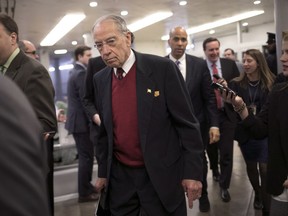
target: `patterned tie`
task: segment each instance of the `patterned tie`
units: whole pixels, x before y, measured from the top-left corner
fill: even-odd
[[[220,109],[223,107],[222,97],[221,96],[220,91],[216,90],[214,90],[216,95],[217,104],[217,108]],[[218,75],[218,70],[215,63],[212,64],[212,69],[213,75],[215,74]],[[213,81],[216,82],[217,82],[217,79],[214,77],[213,77]]]
[[[178,60],[176,60],[175,63],[180,70],[180,61]]]
[[[117,77],[120,81],[121,80],[123,79],[123,76],[124,70],[121,68],[117,68],[117,73],[116,71],[117,75]]]

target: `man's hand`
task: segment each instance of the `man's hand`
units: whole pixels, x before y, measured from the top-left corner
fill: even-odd
[[[99,126],[100,126],[101,122],[101,120],[99,114],[95,114],[93,117],[93,122]]]
[[[95,185],[95,188],[97,192],[101,192],[101,190],[105,188],[107,184],[107,178],[97,178]]]
[[[188,199],[188,205],[190,209],[193,207],[193,201],[200,198],[202,193],[202,183],[199,181],[187,179],[183,179],[185,180],[182,180],[182,185],[186,194],[186,195]]]
[[[212,144],[218,142],[220,138],[220,132],[219,128],[215,127],[211,127],[209,131],[209,144]]]

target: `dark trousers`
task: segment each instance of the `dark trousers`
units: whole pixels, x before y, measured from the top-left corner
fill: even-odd
[[[236,123],[230,121],[225,113],[225,111],[221,111],[219,116],[220,122],[220,139],[218,143],[211,144],[207,146],[207,153],[209,158],[210,164],[210,168],[213,169],[218,169],[218,150],[219,148],[220,158],[220,179],[219,183],[220,187],[224,189],[228,189],[230,185],[231,178],[233,165],[233,156],[234,136],[236,124]]]
[[[75,139],[78,155],[78,190],[79,196],[87,196],[94,192],[95,191],[94,187],[91,183],[93,170],[94,154],[94,148],[93,144],[90,139],[88,131],[87,133],[73,133],[74,141]]]
[[[47,189],[48,193],[48,199],[50,210],[51,216],[54,216],[54,178],[54,167],[53,148],[53,138],[48,138],[48,139],[45,143],[44,141],[45,146],[46,144],[47,150],[48,170],[46,178]]]
[[[200,127],[202,139],[204,147],[203,156],[203,172],[202,189],[202,195],[206,195],[208,194],[207,189],[208,188],[207,179],[208,167],[208,163],[205,151],[206,151],[207,147],[208,144],[209,146],[209,131],[208,122],[207,124],[203,123],[200,123]]]
[[[112,165],[109,186],[109,204],[112,216],[155,216],[153,215],[162,216],[187,216],[186,202],[185,197],[183,192],[183,199],[179,206],[175,211],[171,213],[166,211],[165,207],[162,204],[152,184],[145,168],[132,168],[124,165],[120,163],[115,159]]]

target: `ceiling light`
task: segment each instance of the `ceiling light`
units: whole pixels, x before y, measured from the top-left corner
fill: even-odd
[[[55,49],[54,54],[66,54],[67,52],[67,50],[65,49],[58,49],[60,50],[56,50]]]
[[[257,5],[261,3],[261,1],[259,0],[257,0],[253,2],[256,6]]]
[[[96,2],[90,2],[89,5],[91,7],[97,7],[98,3]]]
[[[180,1],[179,4],[181,6],[183,6],[187,5],[187,1]]]
[[[48,34],[41,42],[40,45],[43,46],[52,46],[58,41],[71,30],[77,25],[84,19],[85,19],[86,15],[82,13],[78,13],[74,14],[68,14],[63,17],[60,21]]]
[[[262,10],[258,10],[254,11],[251,11],[243,13],[230,17],[222,19],[212,22],[201,25],[187,29],[187,33],[188,35],[197,33],[209,30],[209,29],[213,29],[217,27],[223,26],[229,24],[240,21],[241,20],[253,17],[259,15],[263,14],[265,12]],[[165,35],[161,37],[161,40],[167,40],[169,39],[169,35]]]
[[[128,11],[124,11],[126,10],[122,11],[121,10],[121,15],[124,16],[128,15]]]
[[[172,16],[174,14],[171,12],[157,12],[159,13],[155,13],[143,18],[143,19],[137,21],[127,26],[130,31],[133,32],[137,31],[150,25],[154,24],[167,18]]]
[[[72,41],[71,44],[75,46],[76,45],[79,43],[76,41]]]
[[[243,24],[242,22],[242,26],[248,26],[248,22],[244,22]]]
[[[67,65],[63,65],[59,66],[59,69],[60,71],[65,70],[70,70],[74,68],[74,65],[72,64],[65,64]]]
[[[214,31],[213,29],[209,31],[209,34],[214,34],[215,33],[215,29]]]

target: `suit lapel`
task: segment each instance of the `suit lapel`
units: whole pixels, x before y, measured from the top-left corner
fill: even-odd
[[[192,72],[195,70],[193,69],[195,65],[194,64],[194,63],[191,58],[190,59],[188,55],[186,55],[186,81],[185,79],[186,85],[188,88],[193,82],[193,78],[192,80],[193,74]]]
[[[153,104],[155,89],[157,92],[157,88],[156,90],[154,82],[150,79],[151,72],[152,72],[148,66],[147,68],[145,62],[144,58],[142,61],[140,54],[135,53],[136,57],[136,90],[137,98],[138,118],[138,122],[140,141],[141,147],[144,154],[145,150],[145,146],[147,137],[147,133],[151,117],[152,105]]]
[[[101,81],[101,87],[100,91],[103,92],[103,97],[102,102],[103,110],[105,110],[105,112],[103,112],[103,119],[105,122],[107,132],[112,138],[113,131],[112,112],[112,105],[111,86],[111,82],[113,69],[109,67],[110,68],[107,68],[103,76],[104,76],[102,80]]]
[[[13,81],[18,73],[18,69],[20,68],[22,59],[23,59],[23,55],[26,55],[24,54],[20,51],[13,60],[7,70],[5,74],[5,76],[6,76],[12,79]]]

